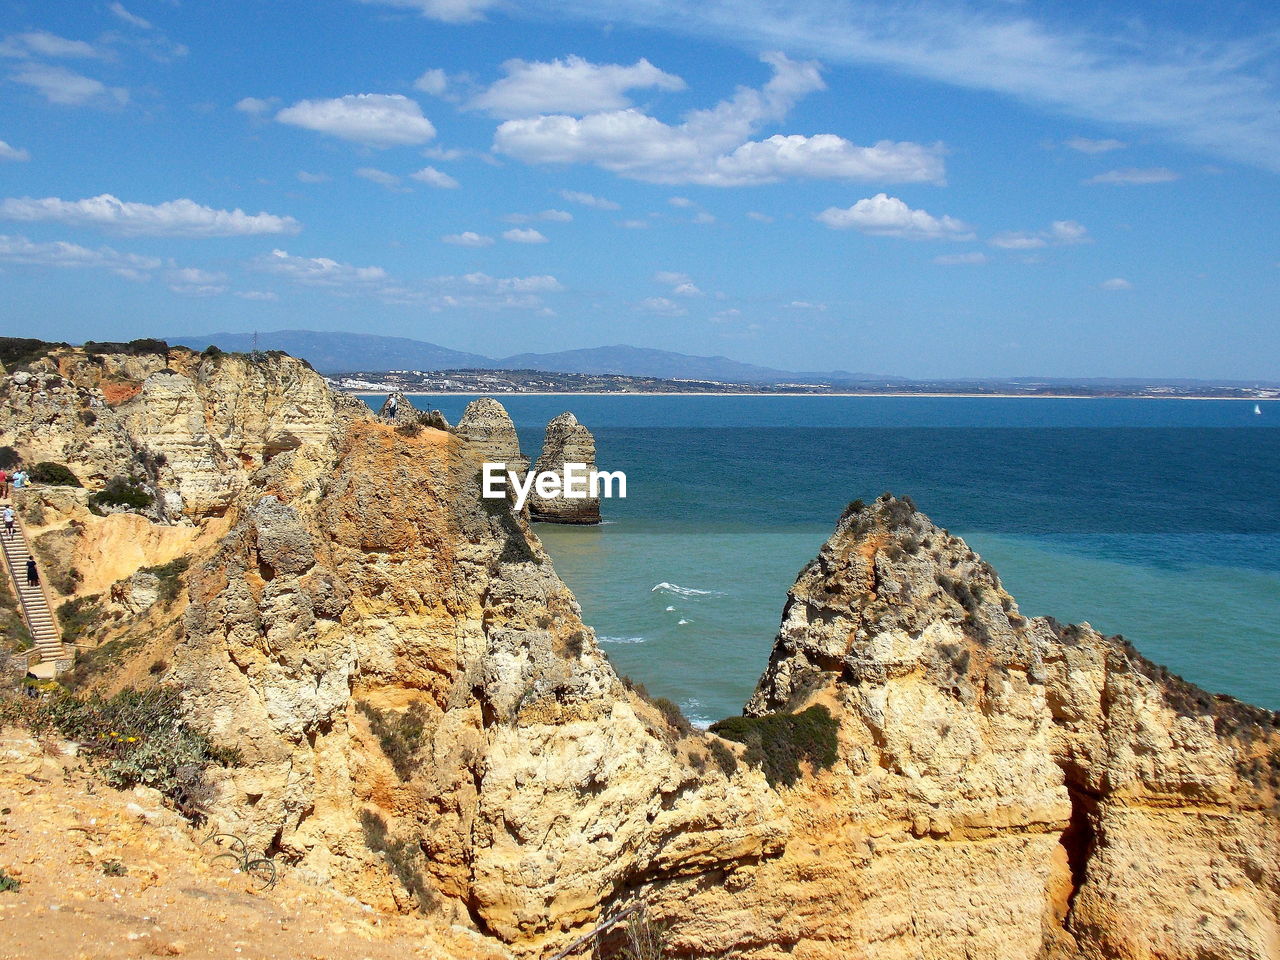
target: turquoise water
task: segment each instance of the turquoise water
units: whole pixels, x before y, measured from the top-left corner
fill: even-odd
[[[513,397],[501,397],[520,430],[525,454],[537,455],[546,421],[568,408],[595,432],[600,466],[628,473],[628,499],[604,502],[605,525],[589,529],[538,525],[538,532],[619,670],[680,703],[693,720],[703,723],[739,712],[765,665],[789,585],[829,533],[845,503],[889,490],[910,496],[938,523],[965,537],[998,571],[1025,614],[1089,621],[1102,632],[1125,634],[1148,656],[1208,689],[1280,709],[1280,421],[1280,406],[1233,401],[786,397]],[[440,408],[453,423],[470,397],[423,397],[414,403]]]

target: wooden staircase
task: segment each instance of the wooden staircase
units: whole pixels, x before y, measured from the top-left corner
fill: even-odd
[[[73,660],[61,640],[60,631],[52,610],[48,593],[42,577],[40,585],[32,586],[27,584],[26,569],[30,550],[21,521],[17,519],[12,537],[8,535],[0,522],[0,543],[11,584],[17,593],[21,612],[34,641],[34,655],[30,672],[39,677],[50,678],[71,667]]]

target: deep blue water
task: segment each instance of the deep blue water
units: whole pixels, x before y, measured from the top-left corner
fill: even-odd
[[[629,498],[604,503],[605,526],[581,529],[538,525],[540,535],[617,667],[704,722],[739,711],[765,664],[788,587],[827,536],[845,503],[889,490],[910,496],[935,522],[965,537],[994,566],[1027,615],[1049,614],[1129,636],[1145,654],[1207,688],[1280,709],[1280,425],[1280,405],[1235,401],[987,399],[958,398],[503,396],[528,454],[536,457],[546,421],[568,408],[594,431],[600,467],[626,471]],[[415,397],[418,406],[439,408],[454,423],[470,397]]]

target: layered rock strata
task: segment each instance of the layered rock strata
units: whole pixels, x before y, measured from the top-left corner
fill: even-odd
[[[537,521],[570,524],[597,524],[601,522],[600,501],[596,490],[588,485],[590,473],[596,469],[594,439],[590,431],[580,423],[571,412],[564,412],[548,423],[541,453],[534,467],[536,474],[556,474],[561,480],[561,494],[545,498],[534,490],[529,499],[530,519]],[[583,498],[565,496],[565,464],[578,464],[581,471],[577,476],[575,486],[583,492],[592,494]]]
[[[514,424],[504,407],[497,401],[490,398],[479,398],[468,404],[455,429],[456,434],[462,439],[480,462],[490,462],[504,464],[506,469],[522,476],[528,471],[531,461],[521,453],[519,440]]]

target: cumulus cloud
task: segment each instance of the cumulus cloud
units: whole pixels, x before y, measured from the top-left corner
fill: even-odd
[[[817,63],[795,61],[775,52],[762,57],[774,74],[762,89],[740,88],[733,97],[709,109],[690,112],[682,123],[671,126],[633,107],[589,114],[580,117],[558,114],[507,120],[495,131],[494,150],[531,163],[592,164],[629,178],[659,183],[735,186],[769,183],[792,177],[941,182],[944,170],[940,147],[884,141],[870,147],[859,146],[833,134],[774,136],[760,142],[748,139],[767,123],[781,121],[802,96],[825,88]]]
[[[671,271],[659,271],[654,276],[655,282],[670,287],[672,295],[686,297],[694,297],[701,296],[703,292],[693,281],[689,275],[684,273]]]
[[[643,300],[637,305],[637,309],[657,315],[669,317],[676,317],[685,315],[688,311],[675,301],[665,297],[651,297]]]
[[[260,116],[275,108],[278,103],[278,98],[268,98],[244,97],[234,105],[236,110],[254,116]]]
[[[0,203],[0,218],[22,221],[50,221],[85,227],[95,227],[126,235],[209,237],[296,233],[302,228],[295,218],[264,213],[248,214],[238,208],[232,211],[212,209],[185,198],[154,205],[122,201],[108,193],[92,198],[69,202],[58,198],[9,198]]]
[[[620,221],[618,225],[623,228],[628,229],[647,229],[650,225],[649,221],[640,219],[629,219]]]
[[[22,67],[10,76],[13,81],[33,88],[50,103],[67,106],[120,106],[128,102],[129,96],[127,89],[120,87],[110,87],[97,80],[60,66],[38,63],[32,63]]]
[[[774,217],[758,211],[749,211],[745,214],[748,218],[761,223],[772,223],[776,220]]]
[[[1093,139],[1077,136],[1064,141],[1064,145],[1079,152],[1090,154],[1104,153],[1125,148],[1128,144],[1116,139]]]
[[[0,235],[0,260],[27,265],[66,268],[88,268],[105,269],[131,280],[143,280],[163,265],[161,259],[120,252],[108,247],[92,249],[64,241],[46,242],[33,242],[22,236]]]
[[[681,78],[656,68],[645,58],[629,66],[614,64],[594,64],[576,55],[548,62],[530,62],[518,59],[507,60],[502,66],[505,76],[471,99],[469,107],[486,111],[494,116],[511,119],[549,113],[583,114],[622,109],[631,105],[625,92],[635,89],[682,90],[686,85]]]
[[[535,293],[558,292],[565,288],[556,277],[549,275],[537,275],[524,277],[495,278],[483,273],[464,274],[461,279],[467,284],[503,292]]]
[[[402,191],[406,188],[401,188],[401,177],[377,168],[363,167],[355,170],[355,175],[393,191]]]
[[[277,249],[252,261],[252,267],[304,285],[330,287],[355,285],[360,286],[380,283],[389,279],[385,269],[375,266],[359,267],[325,258],[308,258],[291,255],[282,249]]]
[[[1124,291],[1132,289],[1133,284],[1126,279],[1120,277],[1116,277],[1106,280],[1099,285],[1101,289],[1109,291]]]
[[[684,209],[691,208],[695,205],[693,201],[685,197],[679,196],[673,196],[667,199],[668,204],[674,207]]]
[[[172,268],[166,272],[165,278],[173,292],[188,296],[203,297],[215,296],[226,292],[228,288],[228,278],[224,273],[207,271],[197,268]]]
[[[990,245],[1003,249],[1018,250],[1037,249],[1051,245],[1069,245],[1089,242],[1088,230],[1081,224],[1072,220],[1061,220],[1052,222],[1047,230],[1035,232],[1021,231],[1005,231],[992,236],[988,241]]]
[[[428,166],[410,175],[412,179],[440,189],[456,189],[461,185],[455,178],[431,166]]]
[[[0,160],[23,162],[30,160],[30,154],[26,149],[16,148],[4,141],[0,139]]]
[[[299,171],[296,178],[301,182],[311,184],[317,184],[330,181],[331,177],[327,174],[321,173],[313,173],[306,171]]]
[[[441,238],[442,242],[453,245],[477,248],[490,246],[495,242],[493,237],[470,231],[446,235]]]
[[[525,244],[540,244],[548,242],[548,238],[539,231],[532,228],[513,228],[503,232],[502,238],[510,242]]]
[[[269,291],[247,290],[249,291],[237,291],[234,295],[242,299],[250,301],[269,302],[277,301],[280,297],[276,293]]]
[[[417,102],[398,94],[356,94],[334,99],[303,100],[278,112],[275,117],[279,122],[301,127],[376,148],[423,143],[435,136],[435,127],[423,114]]]
[[[613,201],[584,192],[562,189],[558,194],[566,201],[598,210],[613,211],[621,209],[620,205]]]
[[[443,69],[435,68],[424,71],[414,83],[414,88],[420,91],[436,97],[442,96],[448,88],[449,84],[448,76]]]
[[[1171,182],[1180,179],[1180,175],[1171,169],[1160,167],[1154,168],[1127,168],[1111,170],[1082,181],[1086,184],[1127,185],[1142,185]]]
[[[957,254],[941,255],[933,258],[933,263],[946,266],[969,265],[977,265],[986,264],[988,257],[983,253],[979,251]]]
[[[949,216],[936,217],[921,209],[913,209],[900,199],[881,193],[869,198],[864,198],[848,208],[829,208],[816,216],[817,220],[834,229],[855,229],[866,234],[917,240],[971,240],[975,237],[970,226]]]
[[[483,19],[484,12],[497,4],[499,0],[359,0],[364,4],[379,5],[416,11],[426,18],[449,23],[464,23]]]

